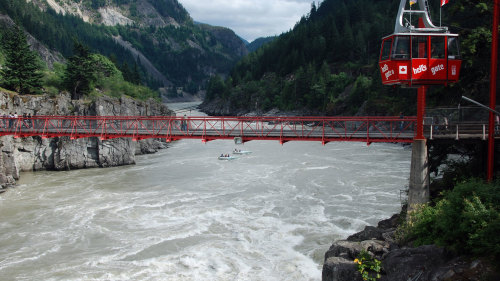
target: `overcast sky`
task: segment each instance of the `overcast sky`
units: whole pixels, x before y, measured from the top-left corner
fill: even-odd
[[[195,21],[217,26],[221,26],[230,28],[238,35],[250,42],[260,37],[264,37],[278,35],[291,29],[299,21],[302,16],[307,14],[310,10],[312,2],[321,2],[317,0],[178,0],[186,9]]]

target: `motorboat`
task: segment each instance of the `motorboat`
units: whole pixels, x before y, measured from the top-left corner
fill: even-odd
[[[233,160],[237,158],[233,156],[232,156],[219,156],[218,159],[221,160]]]
[[[252,153],[252,151],[236,150],[235,150],[231,153],[239,155],[250,154]]]

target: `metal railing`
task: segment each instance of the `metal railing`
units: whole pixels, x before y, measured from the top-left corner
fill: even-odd
[[[430,139],[434,139],[453,138],[457,140],[467,138],[478,138],[486,140],[489,132],[488,133],[489,112],[480,107],[472,106],[466,106],[468,107],[444,108],[440,108],[426,109],[426,116],[424,120],[424,134]],[[495,124],[495,136],[500,136],[500,124]]]
[[[117,138],[131,138],[135,140],[150,138],[163,138],[169,141],[181,139],[200,139],[205,142],[217,139],[229,139],[240,138],[243,142],[251,140],[277,140],[283,143],[290,141],[319,141],[324,144],[333,141],[382,142],[411,143],[415,137],[416,117],[311,117],[209,117],[135,116],[33,116],[13,118],[0,117],[0,136],[11,135],[18,137],[40,136],[44,138],[68,136],[73,139],[89,137],[99,137],[103,140]],[[462,120],[453,114],[448,114],[446,119],[441,115],[424,118],[424,134],[428,139],[443,138],[453,139],[470,138],[478,138],[485,139],[488,133],[487,122],[478,121],[456,122]]]
[[[243,141],[256,140],[277,140],[283,143],[289,141],[320,141],[324,144],[333,141],[392,142],[413,142],[416,117],[406,117],[402,119],[398,117],[189,117],[153,116],[149,117],[137,116],[33,116],[28,118],[23,117],[13,118],[4,117],[0,119],[0,135],[11,135],[18,137],[40,136],[43,138],[68,136],[73,139],[87,137],[99,137],[104,140],[115,138],[128,137],[136,140],[148,138],[164,138],[168,141],[182,139],[200,139],[204,142],[217,139],[232,139],[239,136]]]

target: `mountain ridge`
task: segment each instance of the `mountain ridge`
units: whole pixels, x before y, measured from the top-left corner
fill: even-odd
[[[27,2],[32,2],[43,10],[50,8],[57,12],[64,15],[69,14],[79,17],[87,23],[96,24],[102,24],[107,26],[137,24],[144,26],[150,25],[161,26],[171,25],[178,26],[183,23],[176,20],[176,18],[188,21],[192,20],[186,10],[175,0],[162,0],[158,1],[140,0],[91,0],[81,0],[77,2],[69,0],[27,0]],[[153,3],[168,3],[176,13],[171,16],[158,10]]]
[[[81,0],[76,2],[68,0],[31,0],[15,2],[0,0],[0,13],[14,18],[30,34],[49,49],[68,57],[72,55],[72,42],[74,38],[89,46],[92,51],[116,58],[118,64],[139,65],[145,83],[154,88],[164,88],[173,95],[182,95],[186,92],[203,95],[206,81],[214,74],[227,75],[235,62],[247,53],[244,42],[230,29],[205,25],[197,26],[185,9],[175,0]]]
[[[340,0],[323,0],[317,8],[314,3],[309,13],[301,18],[294,28],[240,60],[232,70],[229,78],[215,77],[208,84],[206,97],[202,106],[209,115],[243,114],[251,112],[267,112],[276,109],[285,112],[298,110],[306,114],[329,115],[397,115],[400,111],[408,115],[415,114],[416,93],[415,89],[404,87],[387,87],[382,85],[378,62],[381,39],[393,32],[395,15],[400,1]],[[460,80],[456,83],[431,87],[428,92],[427,105],[432,106],[448,106],[460,103],[462,95],[467,95],[484,104],[488,104],[487,95],[484,90],[488,89],[490,57],[489,48],[491,37],[492,4],[485,0],[479,0],[477,4],[463,0],[457,0],[447,6],[442,15],[442,22],[451,32],[460,34],[462,66]],[[433,16],[440,10],[439,2],[435,1],[429,4]]]

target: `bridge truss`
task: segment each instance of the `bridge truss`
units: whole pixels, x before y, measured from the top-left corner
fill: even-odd
[[[102,141],[117,138],[130,138],[137,140],[152,138],[162,138],[168,142],[183,139],[199,139],[203,142],[220,139],[233,139],[237,138],[243,142],[254,140],[276,140],[282,144],[289,141],[318,141],[324,144],[335,141],[353,141],[370,143],[374,142],[411,143],[415,137],[416,117],[410,117],[401,118],[397,117],[197,117],[151,116],[147,117],[139,116],[36,116],[28,118],[0,118],[0,136],[11,135],[17,138],[24,137],[39,136],[43,138],[61,137],[66,136],[72,139],[91,137],[99,137]]]

